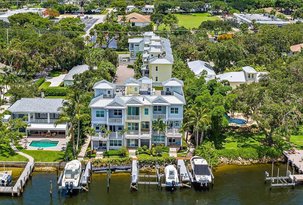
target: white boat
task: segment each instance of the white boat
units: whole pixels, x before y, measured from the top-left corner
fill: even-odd
[[[202,187],[209,187],[213,182],[213,175],[209,166],[206,160],[201,157],[197,156],[195,156],[191,158],[190,161],[192,167],[193,175],[194,182],[198,184]]]
[[[178,173],[176,167],[172,165],[167,165],[169,166],[166,166],[164,171],[165,173],[165,182],[166,188],[173,188],[177,186],[178,186],[179,182]]]
[[[3,171],[1,172],[0,173],[0,186],[9,186],[11,184],[12,180],[12,171]]]
[[[81,162],[78,160],[73,160],[69,162],[65,166],[62,178],[62,182],[61,186],[64,187],[67,192],[71,192],[75,189],[79,189],[80,187],[80,183],[82,168]]]

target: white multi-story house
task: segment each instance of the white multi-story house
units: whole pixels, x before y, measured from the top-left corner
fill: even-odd
[[[169,39],[159,37],[152,32],[145,32],[143,38],[137,38],[129,39],[128,44],[129,42],[129,50],[131,54],[131,59],[136,59],[139,53],[143,54],[142,55],[142,59],[143,63],[141,70],[142,75],[148,77],[152,79],[154,83],[158,83],[159,85],[163,82],[171,78],[172,76],[172,68],[174,60],[170,43]]]
[[[15,119],[19,118],[27,122],[26,133],[27,137],[45,137],[49,138],[56,137],[61,137],[65,138],[67,134],[68,129],[66,123],[62,123],[56,124],[56,121],[59,119],[64,99],[57,99],[35,98],[23,98],[18,100],[8,109],[12,114],[12,118]]]
[[[177,79],[172,78],[162,83],[162,90],[154,90],[152,80],[146,77],[137,80],[132,78],[126,80],[123,86],[113,84],[104,80],[97,82],[94,86],[95,95],[90,104],[92,120],[92,126],[96,132],[96,136],[93,136],[91,143],[92,149],[102,150],[117,149],[123,146],[130,148],[136,148],[144,145],[150,148],[153,145],[162,144],[168,146],[182,146],[182,136],[179,130],[183,120],[183,107],[185,103],[183,92],[183,82]],[[161,131],[154,126],[158,120],[166,124],[165,130]]]

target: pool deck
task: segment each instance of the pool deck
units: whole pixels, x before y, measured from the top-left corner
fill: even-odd
[[[66,138],[57,138],[51,137],[53,138],[37,137],[25,137],[20,141],[20,145],[24,148],[28,150],[38,150],[55,151],[62,151],[66,149],[67,143],[68,142]],[[41,140],[45,140],[58,141],[58,142],[57,146],[51,147],[34,147],[30,146],[31,142],[34,141],[39,141]]]

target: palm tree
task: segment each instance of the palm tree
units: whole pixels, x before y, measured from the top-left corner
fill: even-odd
[[[158,132],[158,136],[160,136],[160,133],[164,133],[166,129],[167,125],[162,119],[158,118],[157,120],[153,121],[152,127],[153,129],[154,130]]]
[[[189,128],[193,127],[193,133],[195,133],[195,137],[196,145],[197,147],[200,143],[202,143],[205,131],[207,130],[210,123],[210,118],[208,110],[204,108],[199,107],[195,105],[185,111],[185,117],[186,115],[187,122],[184,123],[184,127]],[[201,137],[201,138],[199,141],[199,137]],[[200,133],[201,130],[201,135],[199,135]]]

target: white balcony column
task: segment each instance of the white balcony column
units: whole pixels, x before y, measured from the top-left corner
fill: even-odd
[[[50,113],[47,113],[47,123],[50,123]]]
[[[106,123],[108,126],[109,122],[109,110],[106,110]]]
[[[138,138],[138,147],[141,147],[141,140],[142,139]]]
[[[108,152],[109,150],[110,140],[108,139],[106,142],[106,148]]]
[[[165,136],[165,146],[167,146],[168,142],[167,136]]]
[[[166,106],[166,117],[165,121],[168,121],[168,115],[169,109],[168,111],[169,106]]]
[[[149,143],[149,149],[151,149],[152,145],[152,138],[150,138]]]
[[[31,115],[32,114],[28,113],[28,123],[32,122],[31,121]]]

